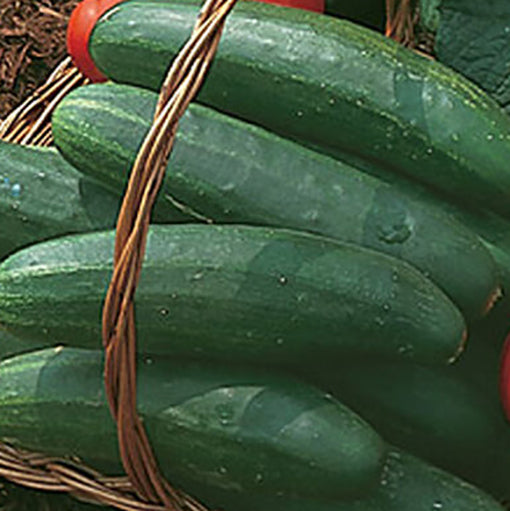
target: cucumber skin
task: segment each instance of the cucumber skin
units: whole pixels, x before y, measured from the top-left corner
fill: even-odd
[[[229,379],[246,385],[249,372],[243,369],[243,374],[232,368],[210,367],[197,371],[196,366],[156,359],[139,365],[139,405],[161,466],[173,483],[186,479],[186,486],[213,508],[223,507],[226,511],[261,511],[269,509],[276,511],[429,511],[440,503],[445,510],[466,511],[504,511],[493,499],[476,488],[395,448],[382,446],[380,440],[365,423],[355,416],[352,425],[357,424],[366,432],[366,449],[369,455],[379,454],[382,460],[376,479],[361,497],[325,501],[323,492],[320,499],[303,498],[303,489],[311,489],[310,475],[299,489],[300,497],[268,495],[254,472],[262,447],[256,445],[254,459],[242,454],[242,469],[232,473],[239,479],[247,476],[252,488],[239,493],[233,488],[218,488],[227,477],[225,473],[219,474],[212,485],[205,485],[203,476],[199,482],[177,475],[182,464],[179,456],[186,447],[183,443],[176,445],[180,452],[167,458],[164,442],[175,443],[180,437],[165,433],[162,423],[168,424],[173,414],[168,411],[186,407],[186,402],[195,401],[192,413],[199,413],[201,403],[208,414],[211,410],[201,391],[212,387],[211,383],[219,380],[223,383]],[[0,365],[0,382],[0,438],[7,425],[9,434],[16,436],[27,445],[32,444],[49,454],[64,455],[80,453],[83,460],[93,463],[96,469],[114,470],[119,468],[115,432],[104,398],[101,375],[101,355],[95,352],[66,348],[58,350],[47,350],[13,359]],[[277,376],[268,375],[265,382],[268,387],[272,384],[294,396],[304,388],[312,403],[324,395],[290,379],[283,386]],[[262,415],[274,404],[277,410],[270,414],[271,420],[254,423],[252,413],[249,424],[260,431],[275,424],[274,417],[289,408],[282,407],[276,392],[254,413]],[[214,441],[211,456],[215,469],[224,458],[215,451],[219,442]],[[223,418],[219,407],[206,420],[208,425]],[[192,453],[194,461],[202,462],[210,448]],[[348,411],[336,402],[328,400],[329,405],[335,404],[340,415],[348,415]],[[198,382],[192,378],[181,378],[189,368],[196,373]],[[294,485],[299,481],[293,472],[288,483]],[[282,473],[287,476],[290,461],[286,460]],[[184,396],[176,407],[175,400],[184,389]],[[304,431],[312,431],[313,426],[308,422]],[[212,475],[209,471],[204,479],[208,482]],[[252,475],[258,482],[254,488]],[[362,456],[361,448],[354,455]],[[336,489],[340,479],[333,482]],[[303,446],[298,445],[300,456]],[[226,400],[225,394],[218,401]]]
[[[113,228],[119,205],[119,196],[109,192],[96,182],[80,173],[74,168],[53,148],[39,148],[16,145],[0,141],[0,259],[22,247],[60,235]],[[12,194],[12,185],[20,185],[19,197]],[[9,180],[8,186],[3,179]]]
[[[434,205],[412,196],[396,184],[391,186],[374,177],[368,176],[347,165],[283,139],[261,129],[196,105],[191,105],[181,122],[158,204],[178,200],[197,215],[220,223],[245,223],[303,230],[362,245],[394,256],[413,264],[445,291],[469,321],[485,314],[488,303],[498,287],[498,275],[494,261],[475,235],[453,220],[439,201]],[[63,100],[53,115],[52,126],[55,142],[66,158],[83,172],[94,177],[118,193],[126,184],[128,170],[133,166],[137,150],[148,129],[157,98],[154,93],[129,86],[104,84],[84,87],[74,91]]]
[[[279,364],[296,367],[357,354],[444,364],[462,350],[466,327],[461,314],[440,290],[413,267],[397,259],[357,246],[299,232],[244,226],[189,225],[153,226],[149,234],[147,252],[136,298],[137,325],[142,352],[171,354],[266,364]],[[113,231],[64,238],[38,245],[17,253],[0,265],[0,322],[15,333],[38,341],[69,342],[76,346],[96,347],[101,339],[100,320],[102,303],[111,272],[113,247]]]
[[[377,33],[346,21],[311,13],[248,2],[238,5],[229,16],[215,59],[197,99],[204,103],[335,155],[340,150],[379,164],[423,182],[453,197],[496,210],[506,216],[510,215],[510,174],[507,163],[510,159],[510,120],[493,100],[469,81],[442,65],[419,56]],[[90,52],[97,66],[113,80],[159,90],[168,65],[189,36],[199,8],[191,2],[152,3],[133,1],[124,3],[98,20],[90,40]]]
[[[378,488],[373,492],[368,493],[365,498],[344,503],[338,502],[323,503],[318,501],[282,499],[264,499],[254,495],[249,498],[233,502],[233,509],[243,509],[243,511],[263,511],[269,509],[273,511],[427,511],[443,509],[447,511],[504,511],[503,507],[490,496],[478,488],[395,447],[390,446]]]
[[[235,498],[251,491],[261,496],[333,499],[355,498],[377,484],[385,458],[386,446],[374,430],[355,414],[320,390],[294,379],[245,367],[233,367],[154,358],[138,363],[138,407],[165,476],[174,484],[204,500],[217,489],[225,490]],[[0,366],[0,437],[11,437],[22,446],[52,455],[75,455],[98,470],[111,472],[120,469],[115,427],[104,396],[102,352],[57,347],[6,360]]]
[[[16,355],[22,354],[22,353],[49,346],[51,343],[37,345],[32,341],[20,338],[11,334],[0,327],[0,361]]]
[[[358,413],[378,430],[385,440],[487,491],[499,498],[509,498],[508,490],[510,462],[506,454],[510,448],[510,434],[498,399],[497,384],[490,390],[477,385],[463,374],[465,370],[450,366],[446,368],[426,367],[411,364],[383,363],[360,361],[349,365],[339,364],[309,375],[309,380],[327,390]],[[498,366],[491,367],[492,355],[477,346],[475,353],[486,357],[476,368],[497,373]],[[469,339],[477,344],[488,339]],[[491,373],[485,373],[480,376],[492,377]],[[464,354],[460,361],[470,355]]]

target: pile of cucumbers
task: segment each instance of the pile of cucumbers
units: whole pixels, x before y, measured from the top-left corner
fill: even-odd
[[[330,16],[243,1],[230,14],[213,64],[199,94],[182,119],[155,209],[136,301],[139,409],[165,477],[213,509],[238,511],[501,511],[510,494],[510,430],[498,397],[499,357],[510,320],[510,118],[480,89],[448,68],[414,53],[363,26]],[[90,39],[90,54],[110,82],[78,88],[61,101],[51,120],[55,146],[45,149],[0,143],[0,440],[55,456],[73,456],[109,475],[122,473],[115,428],[107,406],[102,383],[101,311],[112,270],[115,221],[131,167],[150,124],[166,68],[190,34],[200,5],[190,0],[128,0],[99,19]]]

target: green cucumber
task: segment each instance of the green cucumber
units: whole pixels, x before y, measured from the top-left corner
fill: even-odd
[[[136,298],[137,324],[142,352],[162,353],[268,364],[283,364],[300,367],[357,354],[444,364],[460,353],[466,333],[462,315],[441,290],[414,268],[403,261],[362,247],[300,232],[245,226],[213,226],[200,224],[153,226],[148,239],[147,252]],[[38,341],[68,342],[77,346],[96,347],[101,339],[101,306],[111,273],[114,236],[111,232],[66,237],[34,246],[13,255],[0,266],[0,323],[21,336],[31,337]]]
[[[50,345],[50,343],[37,345],[32,341],[20,338],[0,328],[0,361],[9,357]]]
[[[168,478],[215,509],[255,511],[445,511],[504,511],[493,499],[478,489],[395,448],[387,448],[376,433],[362,420],[328,395],[299,381],[254,370],[147,358],[139,367],[139,407],[161,467]],[[76,455],[96,468],[107,472],[120,469],[114,428],[103,394],[101,355],[97,352],[65,348],[44,351],[14,358],[0,364],[0,437],[8,436],[19,444],[55,455]]]
[[[499,271],[502,290],[502,298],[496,304],[496,308],[492,312],[491,316],[500,316],[510,326],[510,321],[508,318],[508,313],[510,310],[510,245],[507,243],[491,243],[482,238],[481,238],[484,244],[491,254],[498,267]]]
[[[333,17],[257,3],[246,2],[237,5],[228,18],[216,56],[198,96],[198,101],[265,127],[275,132],[317,147],[329,154],[349,153],[411,177],[462,201],[489,207],[510,217],[510,119],[489,96],[465,78],[437,62],[422,57],[373,31]],[[168,66],[190,34],[199,10],[198,5],[191,1],[152,2],[132,0],[115,7],[98,21],[91,36],[89,48],[95,63],[109,77],[117,81],[159,89]]]
[[[3,479],[0,484],[2,489],[0,496],[0,508],[3,511],[102,511],[114,511],[113,507],[104,507],[100,508],[96,505],[82,500],[78,500],[78,497],[72,497],[67,494],[30,489],[21,485],[5,482]]]
[[[248,498],[232,500],[232,510],[241,509],[245,511],[413,511],[503,511],[503,507],[486,493],[449,473],[443,471],[395,447],[390,447],[378,487],[374,491],[368,492],[364,498],[352,501],[323,503],[319,501],[288,499],[263,498],[251,494]]]
[[[471,382],[481,390],[485,395],[489,395],[494,402],[499,402],[499,377],[501,352],[505,339],[510,328],[509,317],[501,318],[496,308],[496,314],[492,314],[488,317],[472,326],[469,333],[469,339],[464,352],[454,365],[450,367],[451,372],[466,380]]]
[[[441,287],[469,320],[479,317],[486,311],[498,288],[498,276],[494,262],[477,237],[443,212],[441,204],[432,205],[411,197],[406,191],[359,172],[352,167],[283,139],[264,130],[198,105],[191,105],[181,122],[158,204],[179,202],[200,216],[216,222],[267,225],[303,230],[362,245],[403,259],[414,265]],[[78,88],[65,98],[54,113],[52,123],[55,142],[65,157],[82,172],[95,178],[118,193],[123,189],[141,143],[148,129],[157,98],[154,93],[123,85],[102,84]]]
[[[497,497],[510,497],[508,489],[510,478],[510,433],[499,402],[497,381],[491,390],[478,385],[462,374],[466,368],[459,371],[454,366],[446,368],[424,367],[419,365],[360,361],[356,363],[336,364],[310,375],[311,381],[327,390],[358,413],[377,429],[386,440],[490,492]],[[472,370],[491,370],[484,376],[492,381],[497,378],[498,366],[489,364],[492,357],[479,348],[475,350],[477,356],[483,355],[486,360],[472,360],[470,364]]]
[[[382,504],[376,511],[490,511],[503,511],[503,507],[481,490],[451,475],[399,450],[395,449],[389,453],[386,465],[386,476],[380,483],[386,482],[379,492],[385,496],[381,499]]]
[[[298,380],[245,367],[237,367],[151,358],[140,363],[138,370],[138,406],[162,470],[173,484],[205,500],[217,489],[227,490],[232,499],[253,491],[259,495],[332,500],[362,495],[379,480],[387,448],[377,434],[367,423],[324,392]],[[44,350],[7,360],[0,364],[0,437],[8,437],[18,445],[50,455],[74,455],[99,470],[111,473],[120,469],[115,428],[104,396],[102,354],[98,351],[58,348]]]
[[[82,175],[61,156],[55,148],[44,148],[21,146],[0,141],[0,214],[1,218],[0,235],[0,259],[17,249],[39,241],[70,233],[75,233],[106,229],[114,227],[119,203],[119,195],[110,193],[95,181]]]
[[[485,210],[476,210],[462,209],[452,204],[444,204],[444,210],[470,230],[478,235],[479,239],[490,253],[497,266],[499,274],[497,278],[501,285],[502,298],[497,301],[494,309],[491,314],[492,317],[500,316],[502,320],[507,322],[510,327],[510,322],[506,319],[510,310],[510,222],[506,219],[498,215]]]

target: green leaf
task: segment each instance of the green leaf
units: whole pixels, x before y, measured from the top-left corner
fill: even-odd
[[[442,0],[420,0],[419,4],[420,8],[420,24],[426,31],[434,33],[437,31],[439,24],[440,16],[439,11],[439,7]]]
[[[436,55],[440,61],[462,73],[489,93],[510,113],[510,0],[440,0],[439,12],[440,16],[436,42]]]

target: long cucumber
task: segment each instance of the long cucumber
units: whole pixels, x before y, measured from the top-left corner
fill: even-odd
[[[341,502],[337,501],[325,503],[315,500],[262,498],[256,495],[251,495],[245,499],[238,499],[232,503],[233,510],[241,508],[245,511],[263,511],[269,509],[273,511],[442,511],[503,511],[503,507],[496,500],[480,489],[395,447],[390,446],[378,487],[373,492],[369,492],[361,499]]]
[[[300,381],[258,372],[253,369],[187,363],[160,359],[147,359],[140,364],[138,381],[139,407],[164,473],[175,484],[185,489],[214,509],[257,511],[433,511],[504,511],[496,501],[482,491],[395,448],[385,446],[369,425],[328,395]],[[14,358],[0,364],[0,436],[54,455],[79,455],[82,460],[106,471],[119,469],[115,430],[103,394],[101,356],[98,352],[65,348],[46,350]]]
[[[294,379],[249,368],[151,358],[139,364],[138,387],[139,409],[165,475],[176,485],[206,501],[218,490],[228,491],[220,506],[228,506],[228,499],[242,498],[244,493],[256,492],[259,496],[327,500],[351,498],[362,495],[378,482],[385,459],[386,447],[376,432],[365,422],[337,401],[318,389]],[[0,364],[0,437],[8,437],[20,445],[52,455],[74,455],[98,469],[112,473],[120,468],[115,429],[104,395],[102,373],[102,354],[98,351],[58,348],[49,349],[10,359]]]
[[[140,336],[140,351],[177,354],[235,362],[243,360],[261,364],[279,364],[300,367],[355,355],[404,359],[443,364],[457,356],[462,349],[466,335],[463,317],[445,294],[417,270],[403,261],[362,247],[300,232],[248,226],[212,226],[199,224],[154,226],[149,235],[147,252],[136,298],[137,325]],[[20,335],[43,341],[71,343],[77,346],[98,346],[101,338],[101,307],[111,273],[114,233],[107,232],[66,237],[31,247],[8,258],[0,267],[0,323]]]
[[[413,197],[397,185],[391,186],[374,177],[368,176],[347,165],[283,139],[264,130],[197,105],[191,105],[180,126],[158,205],[179,203],[200,218],[222,223],[245,223],[299,229],[358,244],[398,257],[414,265],[441,287],[469,320],[479,317],[489,308],[498,292],[498,279],[495,263],[475,235],[456,222],[440,203],[434,205]],[[84,87],[71,93],[57,108],[52,123],[55,141],[65,157],[84,173],[97,179],[117,193],[123,190],[139,146],[148,129],[156,101],[155,93],[128,86],[106,84]]]
[[[436,368],[407,364],[360,361],[356,363],[331,365],[309,375],[311,381],[327,390],[358,413],[377,429],[387,441],[490,492],[498,498],[510,497],[508,489],[510,464],[510,432],[499,403],[497,382],[491,381],[497,377],[498,367],[487,363],[491,357],[487,355],[486,360],[472,360],[471,370],[490,370],[484,376],[494,384],[492,390],[471,381],[454,367]],[[476,349],[477,354],[485,356],[482,349]],[[473,343],[488,339],[472,339]],[[462,358],[469,356],[469,348]]]
[[[263,126],[275,132],[317,147],[329,154],[350,153],[421,181],[461,201],[488,207],[510,217],[510,119],[488,95],[460,75],[438,63],[422,57],[371,30],[332,17],[256,3],[239,3],[229,17],[214,61],[198,97],[198,101]],[[159,89],[170,62],[190,35],[200,7],[192,1],[153,2],[132,0],[124,3],[104,15],[96,24],[90,40],[90,52],[98,67],[109,77],[117,81]]]

